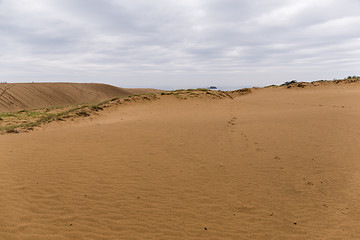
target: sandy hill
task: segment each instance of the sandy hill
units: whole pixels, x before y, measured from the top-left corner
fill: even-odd
[[[355,82],[301,87],[278,87],[254,90],[251,94],[219,98],[210,94],[192,98],[193,91],[159,95],[158,99],[135,102],[122,100],[120,104],[106,108],[95,115],[82,119],[54,122],[38,130],[27,133],[0,135],[0,239],[225,239],[359,239],[360,205],[360,85]]]
[[[4,84],[0,84],[0,112],[9,111],[15,111],[25,109],[30,109],[54,106],[58,106],[83,103],[103,101],[113,97],[124,97],[135,94],[151,92],[155,92],[158,90],[150,89],[125,89],[105,84],[87,83],[16,83]]]

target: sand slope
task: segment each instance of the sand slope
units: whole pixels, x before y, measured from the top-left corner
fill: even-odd
[[[93,102],[99,102],[114,97],[124,97],[135,94],[152,92],[156,92],[158,90],[150,89],[125,89],[105,84],[83,83],[12,83],[8,84],[0,84],[0,112],[9,111],[13,111],[46,107]]]
[[[196,99],[180,100],[172,96],[161,96],[161,100],[140,104],[130,104],[107,110],[101,115],[88,120],[51,124],[41,130],[26,134],[0,135],[0,239],[223,239],[358,239],[360,235],[359,223],[360,219],[360,85],[345,85],[297,89],[273,88],[257,90],[251,94],[231,99]]]

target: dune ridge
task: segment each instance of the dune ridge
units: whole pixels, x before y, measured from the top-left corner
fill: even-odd
[[[109,99],[113,97],[125,97],[131,95],[143,93],[157,92],[160,90],[150,89],[125,89],[105,84],[93,83],[2,83],[0,86],[0,112],[5,112],[39,108],[85,103],[94,102],[98,102]]]

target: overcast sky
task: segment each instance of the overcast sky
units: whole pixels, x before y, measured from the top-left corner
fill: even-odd
[[[301,81],[340,78],[350,75],[360,75],[360,0],[178,0],[0,0],[0,81],[15,82],[43,82],[56,81],[79,82],[102,82],[124,87],[187,88],[214,85],[224,88],[234,88],[275,84],[294,79]]]

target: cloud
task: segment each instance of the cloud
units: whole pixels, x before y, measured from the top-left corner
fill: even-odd
[[[256,1],[244,0],[154,1],[138,0],[130,1],[116,0],[32,0],[1,0],[0,5],[0,78],[9,81],[101,81],[117,85],[134,86],[164,86],[183,87],[214,83],[236,87],[244,85],[261,85],[283,81],[289,78],[296,78],[300,80],[313,80],[326,77],[330,78],[358,74],[355,62],[359,63],[360,32],[356,29],[360,22],[358,15],[360,4],[357,0],[316,0],[297,1],[291,0]]]

